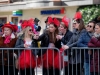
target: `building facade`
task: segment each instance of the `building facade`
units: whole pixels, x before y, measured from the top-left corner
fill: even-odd
[[[55,11],[56,13],[56,15],[64,16],[65,14],[68,18],[72,19],[78,7],[79,6],[86,5],[90,5],[96,3],[94,4],[98,3],[99,0],[0,0],[0,23],[4,22],[3,23],[10,21],[12,21],[17,24],[18,24],[19,20],[24,19],[34,18],[36,17],[40,19],[42,23],[41,24],[43,28],[45,26],[44,22],[44,18],[48,16],[50,16],[48,15],[55,13],[52,11]],[[21,10],[22,12],[20,16],[18,15],[13,15],[13,11],[18,11],[16,10]],[[56,10],[62,10],[60,9],[64,8],[64,13],[60,13],[56,12]],[[51,11],[51,13],[46,12],[48,11]],[[71,26],[70,27],[71,29]]]

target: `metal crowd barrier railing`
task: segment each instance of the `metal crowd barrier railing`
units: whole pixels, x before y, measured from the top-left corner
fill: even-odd
[[[100,63],[99,61],[100,57],[99,53],[100,48],[89,48],[83,47],[84,48],[75,47],[71,48],[73,49],[69,49],[65,51],[61,50],[63,49],[51,48],[20,48],[0,48],[0,75],[87,75],[84,73],[88,72],[88,75],[100,75]],[[88,63],[89,65],[88,64],[87,68],[85,67],[84,63]],[[90,68],[87,71],[85,70],[88,68]],[[87,61],[88,58],[88,62]]]
[[[95,48],[81,47],[74,47],[70,49],[66,51],[66,52],[68,56],[68,62],[69,62],[67,67],[64,68],[65,70],[64,74],[65,73],[64,75],[100,75],[100,53],[99,55],[100,51],[99,52],[100,48]]]
[[[28,49],[24,48],[0,48],[0,75],[49,75],[53,74],[51,75],[56,75],[56,73],[60,75],[61,75],[61,69],[62,71],[61,63],[61,59],[60,59],[62,55],[61,51],[58,50],[60,49],[54,48],[26,48]],[[56,57],[56,60],[59,60],[57,61],[55,61],[55,60]],[[56,65],[57,63],[59,65]],[[55,67],[56,66],[56,69]]]

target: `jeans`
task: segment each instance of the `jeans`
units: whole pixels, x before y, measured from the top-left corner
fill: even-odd
[[[84,68],[85,74],[83,75],[90,75],[89,70],[89,63],[84,62]]]

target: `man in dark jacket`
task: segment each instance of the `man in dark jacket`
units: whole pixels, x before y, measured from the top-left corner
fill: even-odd
[[[88,47],[88,43],[93,35],[94,31],[95,22],[94,21],[90,21],[92,22],[89,22],[86,29],[87,29],[87,32],[82,34],[78,40],[77,47]],[[85,51],[85,56],[84,67],[85,71],[84,69],[85,72],[85,75],[89,75],[89,59],[88,50]]]

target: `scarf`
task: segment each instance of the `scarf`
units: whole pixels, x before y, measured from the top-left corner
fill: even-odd
[[[100,38],[100,34],[94,33],[94,35],[96,38]]]
[[[11,37],[11,35],[7,36],[5,36],[4,43],[6,44],[10,43]]]
[[[4,40],[4,44],[6,44],[10,43],[11,39],[14,39],[15,37],[16,36],[12,33],[11,35],[7,36],[4,34],[1,36],[5,38]]]

